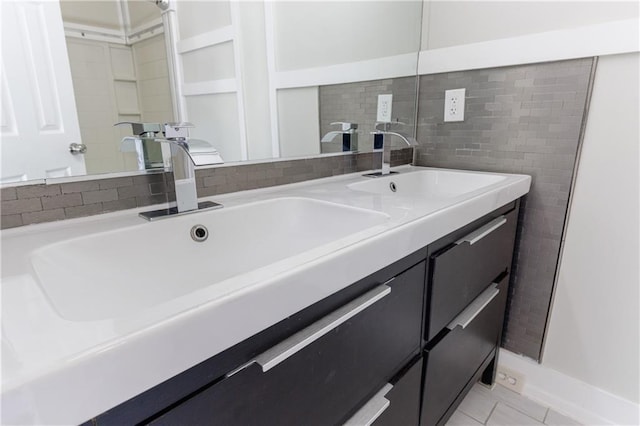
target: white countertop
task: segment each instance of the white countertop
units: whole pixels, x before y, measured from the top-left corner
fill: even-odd
[[[149,207],[84,218],[24,227],[2,231],[2,422],[9,424],[80,424],[242,341],[260,331],[394,262],[528,192],[531,178],[523,175],[501,175],[507,179],[455,198],[437,199],[373,194],[350,190],[347,185],[367,179],[358,173],[299,183],[206,198],[230,207],[257,201],[286,197],[304,197],[383,212],[390,217],[385,223],[278,263],[225,280],[223,284],[234,290],[222,298],[211,299],[211,292],[205,288],[135,313],[113,319],[90,321],[70,321],[57,315],[41,289],[31,265],[30,256],[36,249],[76,237],[141,224],[138,211],[148,211]],[[427,169],[403,165],[394,169],[402,173]],[[69,274],[73,274],[73,265],[69,265]]]

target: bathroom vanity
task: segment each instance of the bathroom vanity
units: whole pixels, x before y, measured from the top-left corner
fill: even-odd
[[[10,364],[3,363],[3,419],[38,423],[58,421],[104,425],[111,424],[318,424],[432,425],[445,423],[475,381],[493,383],[507,297],[519,208],[519,197],[529,192],[529,176],[461,172],[400,166],[398,175],[372,180],[353,175],[216,197],[226,208],[156,223],[137,223],[132,211],[101,217],[21,229],[3,236],[3,248],[11,247],[14,266],[7,271],[3,262],[3,303],[30,309],[32,314],[3,309],[3,355],[8,354]],[[211,247],[188,239],[172,241],[177,253],[206,252],[221,243],[233,257],[240,254],[216,224],[229,225],[240,217],[252,219],[250,205],[268,217],[278,233],[258,235],[269,240],[256,243],[261,251],[271,248],[274,259],[247,259],[244,273],[233,271],[215,281],[215,258],[204,264],[175,261],[173,268],[200,266],[214,283],[165,296],[145,305],[145,298],[116,314],[120,294],[105,294],[107,308],[95,311],[59,302],[79,289],[54,280],[56,263],[65,259],[59,255],[79,245],[88,253],[87,239],[99,234],[111,249],[124,229],[134,247],[157,230],[180,233],[197,222],[209,228]],[[312,245],[288,253],[286,231],[289,226]],[[133,293],[147,285],[141,277],[120,288],[115,282],[113,292]],[[25,337],[19,332],[38,325],[37,336]],[[170,285],[157,276],[158,295]],[[32,348],[53,348],[35,359]],[[241,241],[237,246],[251,257],[255,252]],[[127,260],[114,254],[121,266]],[[327,240],[318,239],[320,234],[330,234]],[[45,334],[58,333],[38,342]]]

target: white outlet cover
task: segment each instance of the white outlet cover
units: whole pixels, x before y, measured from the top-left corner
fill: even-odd
[[[517,393],[521,394],[525,383],[525,376],[521,373],[503,366],[499,364],[498,370],[496,376],[496,383],[501,385]]]
[[[392,104],[393,94],[378,94],[377,117],[377,122],[392,122]]]
[[[460,89],[445,90],[444,120],[446,122],[455,122],[464,121],[465,95],[466,91],[465,87]]]

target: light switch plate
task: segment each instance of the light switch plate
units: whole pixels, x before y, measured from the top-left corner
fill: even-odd
[[[446,122],[451,122],[464,121],[465,95],[466,90],[465,88],[459,89],[445,90],[444,120]]]
[[[377,119],[378,122],[392,122],[392,102],[393,94],[378,94]]]

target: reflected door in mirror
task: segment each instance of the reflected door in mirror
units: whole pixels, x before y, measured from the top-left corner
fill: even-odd
[[[69,150],[70,143],[82,143],[78,124],[69,69],[59,8],[55,2],[9,2],[2,3],[2,146],[1,183],[85,174],[84,154],[73,155]]]

